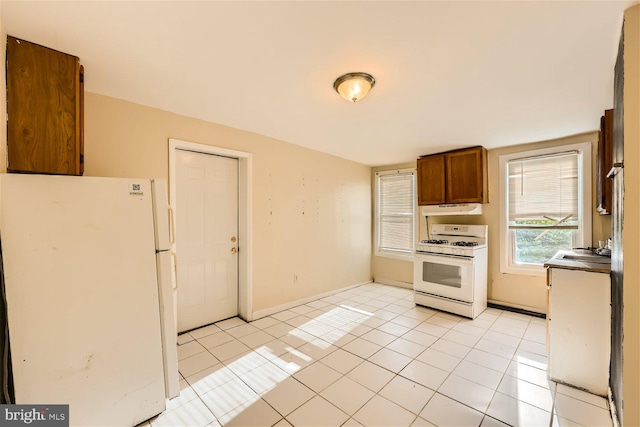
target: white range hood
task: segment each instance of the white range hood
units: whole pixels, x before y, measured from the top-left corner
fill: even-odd
[[[464,204],[447,204],[437,205],[421,206],[421,212],[423,216],[453,215],[478,215],[482,214],[482,204],[478,203],[468,203]]]

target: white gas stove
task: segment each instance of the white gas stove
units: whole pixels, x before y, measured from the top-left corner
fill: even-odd
[[[487,247],[488,227],[484,225],[468,225],[434,224],[430,228],[429,239],[416,244],[415,248],[414,277],[415,303],[473,318],[486,309],[487,295]]]
[[[486,248],[486,240],[488,227],[485,225],[457,225],[435,224],[431,227],[429,240],[423,240],[415,245],[415,251],[420,252],[438,254],[447,254],[473,257],[476,251]]]

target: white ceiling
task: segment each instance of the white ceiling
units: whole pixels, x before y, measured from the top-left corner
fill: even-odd
[[[153,1],[3,1],[1,6],[4,29],[11,35],[79,56],[86,69],[86,90],[262,134],[373,166],[411,161],[419,155],[479,144],[490,148],[562,137],[596,129],[603,110],[613,105],[613,71],[624,10],[637,1],[437,1],[387,2],[291,1],[287,2]],[[335,77],[352,70],[372,73],[378,82],[367,98],[355,104],[347,103],[331,88]]]

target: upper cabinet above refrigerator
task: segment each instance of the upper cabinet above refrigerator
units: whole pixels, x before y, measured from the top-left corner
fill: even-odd
[[[7,40],[6,86],[7,92],[7,169],[11,172],[20,172],[67,175],[82,175],[84,171],[83,144],[83,124],[84,70],[77,57],[9,36]]]

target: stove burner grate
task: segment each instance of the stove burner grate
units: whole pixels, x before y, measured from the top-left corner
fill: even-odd
[[[421,243],[429,244],[433,244],[440,245],[448,244],[448,240],[428,239],[430,240],[422,240]]]
[[[460,246],[469,247],[478,246],[478,243],[476,242],[464,241],[460,241],[456,242],[452,242],[451,245],[454,246]]]

